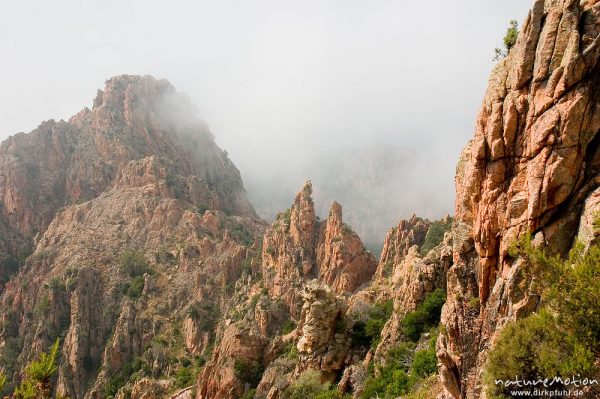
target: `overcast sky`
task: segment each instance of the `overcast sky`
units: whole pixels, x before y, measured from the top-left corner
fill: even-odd
[[[386,1],[380,0],[167,1],[49,1],[1,0],[0,13],[0,140],[19,131],[32,131],[42,120],[67,118],[91,104],[96,92],[108,77],[119,74],[148,74],[167,79],[196,103],[221,147],[227,150],[244,175],[272,174],[302,163],[312,151],[333,151],[337,146],[356,147],[372,142],[389,143],[411,148],[431,164],[431,179],[451,210],[453,202],[453,174],[460,149],[473,134],[475,119],[492,65],[493,49],[500,45],[510,18],[522,22],[532,2],[528,0],[472,0]]]

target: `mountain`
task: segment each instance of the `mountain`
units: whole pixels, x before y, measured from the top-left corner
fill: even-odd
[[[363,358],[374,359],[380,365],[396,342],[399,318],[388,319],[393,309],[400,315],[417,308],[429,293],[442,288],[449,259],[441,251],[443,235],[430,239],[431,222],[416,217],[400,224],[387,235],[382,264],[367,250],[358,234],[344,220],[342,205],[333,200],[323,221],[317,214],[311,181],[305,182],[290,206],[270,226],[257,217],[246,196],[239,173],[225,153],[217,147],[205,123],[197,119],[194,107],[167,82],[147,76],[114,76],[95,97],[93,109],[85,109],[66,122],[45,121],[35,131],[13,135],[0,146],[1,191],[2,253],[3,284],[0,300],[0,373],[8,378],[3,390],[18,399],[29,389],[32,397],[107,398],[177,398],[286,397],[294,394],[296,380],[318,375],[314,389],[335,393],[333,382],[343,379],[341,390],[359,395],[371,375]],[[38,356],[52,347],[57,342],[56,367],[46,366],[49,374],[29,373],[37,359],[54,359]],[[432,254],[421,254],[414,248],[429,239]]]
[[[240,277],[240,262],[250,251],[256,235],[262,234],[266,225],[257,218],[245,194],[239,173],[225,153],[217,147],[205,123],[197,119],[190,104],[167,82],[147,76],[118,76],[107,81],[104,90],[98,92],[91,110],[86,108],[66,122],[46,121],[29,134],[19,133],[0,145],[1,194],[0,221],[12,234],[2,236],[4,275],[14,272],[14,263],[21,267],[3,289],[0,310],[2,325],[0,340],[3,372],[13,381],[18,381],[22,366],[57,338],[62,341],[56,391],[72,398],[104,397],[115,394],[120,385],[121,371],[143,355],[152,369],[149,373],[157,377],[169,371],[167,356],[178,356],[187,346],[198,352],[208,345],[202,328],[179,325],[174,332],[174,320],[181,321],[196,302],[219,307],[217,292]],[[34,252],[22,262],[15,258],[29,246]],[[177,339],[177,344],[166,349],[163,342]]]

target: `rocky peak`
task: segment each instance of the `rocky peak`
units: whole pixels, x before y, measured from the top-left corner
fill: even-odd
[[[266,234],[263,243],[263,263],[267,276],[274,271],[273,278],[269,279],[273,296],[290,295],[292,284],[300,285],[305,278],[317,277],[328,284],[337,292],[352,292],[370,279],[376,269],[376,262],[372,255],[366,250],[357,234],[342,221],[342,206],[336,202],[332,204],[329,217],[321,223],[316,220],[312,196],[312,185],[307,181],[296,197],[289,211],[280,214],[277,220]],[[294,295],[296,302],[300,299],[298,295]]]
[[[376,261],[371,253],[365,249],[360,238],[351,228],[342,222],[342,207],[338,202],[333,202],[327,220],[322,224],[317,245],[317,263],[320,278],[332,287],[337,292],[352,292],[368,281],[374,273],[376,268]]]
[[[316,220],[314,204],[312,197],[312,182],[306,181],[300,191],[296,196],[295,200],[291,208],[290,219],[290,235],[295,245],[297,245],[311,252],[314,242],[316,227]]]
[[[110,79],[95,99],[93,110],[85,109],[66,122],[47,121],[29,134],[20,133],[0,144],[0,233],[11,230],[13,234],[0,235],[0,248],[15,257],[22,246],[34,246],[34,251],[1,291],[0,314],[4,328],[0,332],[0,357],[6,359],[1,368],[11,381],[19,382],[25,363],[60,337],[61,345],[55,393],[75,398],[128,397],[122,386],[131,373],[132,363],[145,362],[145,380],[132,389],[144,397],[161,397],[172,390],[176,366],[171,359],[203,355],[216,334],[214,330],[220,310],[226,308],[230,289],[242,274],[242,261],[257,258],[257,248],[253,245],[264,232],[264,222],[257,220],[245,194],[239,173],[222,149],[218,148],[206,126],[169,83],[149,77],[121,76]],[[7,262],[1,257],[0,278]],[[155,380],[160,376],[168,377],[166,381]]]

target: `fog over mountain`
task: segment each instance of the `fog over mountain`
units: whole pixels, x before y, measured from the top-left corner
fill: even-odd
[[[522,0],[490,1],[473,0],[416,2],[396,1],[239,1],[205,2],[176,1],[82,2],[62,0],[51,2],[3,2],[0,8],[0,52],[4,59],[0,83],[0,139],[35,128],[41,120],[68,118],[89,102],[107,77],[123,74],[147,74],[167,79],[198,106],[198,115],[208,123],[218,145],[225,149],[240,171],[255,207],[266,217],[289,205],[304,180],[313,178],[320,209],[336,194],[358,231],[380,237],[384,230],[378,222],[387,218],[387,226],[414,212],[429,217],[440,217],[453,210],[453,173],[459,151],[473,132],[475,116],[492,66],[493,48],[499,46],[510,18],[522,21],[531,2]],[[359,225],[366,211],[376,225]],[[360,180],[369,176],[377,177],[366,187]],[[376,147],[387,151],[379,162]],[[393,151],[398,151],[398,160],[388,159]]]
[[[452,191],[452,181],[448,181],[443,184],[432,184],[440,179],[438,175],[443,171],[436,171],[434,162],[427,162],[424,151],[420,153],[413,148],[396,146],[379,142],[360,147],[340,148],[335,151],[317,150],[307,158],[307,162],[284,174],[278,173],[246,176],[245,183],[250,199],[260,216],[268,220],[273,220],[278,212],[287,208],[304,179],[309,179],[313,182],[316,210],[322,219],[326,218],[332,201],[337,201],[343,205],[344,220],[352,226],[367,243],[377,245],[382,243],[391,222],[409,216],[418,208],[422,217],[437,218],[451,212],[448,200],[437,193]],[[427,159],[433,158],[433,154],[428,154]]]

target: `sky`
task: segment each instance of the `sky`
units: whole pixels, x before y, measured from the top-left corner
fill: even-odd
[[[196,104],[221,147],[226,149],[246,180],[300,172],[317,153],[326,154],[340,148],[358,149],[373,143],[409,148],[413,156],[420,158],[422,180],[430,181],[448,212],[454,207],[453,175],[460,150],[473,135],[475,120],[492,67],[494,48],[500,46],[510,19],[524,20],[532,2],[528,0],[430,0],[426,2],[398,0],[204,1],[157,1],[151,0],[54,1],[3,0],[0,4],[0,139],[21,131],[29,132],[45,119],[67,119],[85,106],[90,107],[96,92],[108,77],[120,74],[147,74],[167,79]]]

